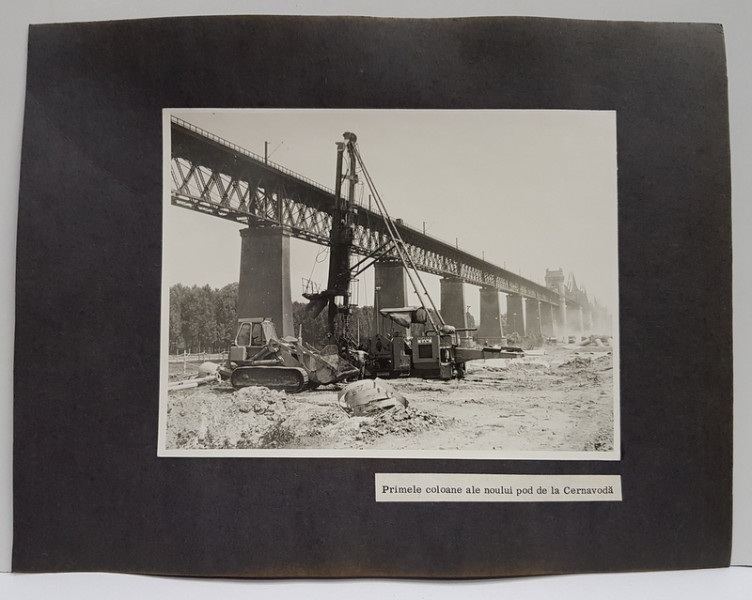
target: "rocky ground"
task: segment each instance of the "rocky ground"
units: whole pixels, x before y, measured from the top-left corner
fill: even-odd
[[[610,348],[556,345],[515,360],[499,359],[469,363],[466,379],[447,381],[405,378],[388,381],[408,398],[408,409],[395,409],[369,417],[351,417],[338,407],[337,394],[340,388],[330,387],[292,395],[257,387],[234,390],[227,382],[169,393],[168,403],[166,448],[173,449],[239,448],[430,450],[526,451],[604,451],[613,449],[614,430],[613,363]]]

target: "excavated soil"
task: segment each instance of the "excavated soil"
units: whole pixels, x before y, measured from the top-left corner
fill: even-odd
[[[613,359],[608,347],[589,348],[552,346],[539,353],[514,360],[500,359],[470,362],[465,379],[448,381],[403,378],[390,381],[409,401],[408,409],[395,409],[366,417],[351,417],[337,405],[337,386],[291,395],[262,388],[234,390],[226,383],[169,393],[166,445],[168,449],[245,449],[268,448],[307,449],[458,450],[552,451],[604,451],[614,449]]]

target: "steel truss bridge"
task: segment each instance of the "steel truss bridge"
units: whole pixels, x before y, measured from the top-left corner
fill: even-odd
[[[333,190],[173,116],[171,120],[172,151],[171,166],[172,181],[171,202],[175,205],[249,226],[280,226],[294,237],[328,246],[335,196]],[[422,271],[449,278],[457,278],[464,282],[559,305],[560,297],[556,291],[499,267],[447,243],[427,235],[397,219],[396,226],[416,267]],[[359,203],[355,217],[354,252],[366,256],[379,254],[380,249],[387,248],[381,256],[398,259],[397,250],[393,248],[382,215]],[[567,292],[567,306],[584,307],[583,299]]]

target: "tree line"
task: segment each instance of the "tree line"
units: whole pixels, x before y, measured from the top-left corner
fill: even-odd
[[[234,339],[237,331],[237,313],[238,283],[234,282],[221,288],[213,288],[208,285],[201,286],[177,284],[170,287],[169,294],[169,353],[174,354],[207,352],[218,353],[226,351]],[[326,310],[314,319],[306,310],[307,303],[293,301],[292,306],[295,335],[302,331],[303,340],[319,347],[325,339],[327,329]],[[373,306],[354,307],[351,319],[351,332],[353,337],[369,335],[373,322]]]
[[[172,285],[169,292],[169,354],[206,352],[215,353],[225,351],[234,338],[237,327],[237,316],[236,309],[238,290],[238,283],[231,283],[219,289],[215,289],[208,285],[200,286],[194,285],[189,287],[181,284]]]
[[[226,351],[234,339],[237,331],[237,314],[238,282],[214,289],[210,285],[198,286],[173,285],[169,292],[169,354],[208,352],[219,353]],[[294,330],[296,336],[302,333],[303,340],[319,348],[324,344],[327,330],[326,309],[314,319],[306,310],[307,303],[302,302],[292,302]],[[350,333],[355,340],[371,335],[374,324],[374,306],[354,307],[350,321]],[[475,327],[475,320],[469,311],[466,315],[469,327]],[[413,334],[420,335],[424,327],[414,326]]]

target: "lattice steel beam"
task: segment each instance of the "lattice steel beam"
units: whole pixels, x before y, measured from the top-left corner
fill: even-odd
[[[178,206],[250,226],[274,225],[283,227],[295,237],[324,245],[328,244],[331,225],[331,213],[335,205],[333,192],[324,186],[258,156],[183,121],[172,118],[172,204]],[[454,277],[474,285],[490,287],[506,293],[513,293],[558,305],[559,295],[544,286],[508,271],[427,235],[398,221],[396,225],[406,243],[408,252],[418,269],[444,277]],[[387,230],[380,215],[361,205],[357,211],[354,238],[354,252],[368,256],[389,241]],[[395,249],[386,252],[387,256],[398,257]],[[581,300],[572,298],[568,303],[580,305]]]

